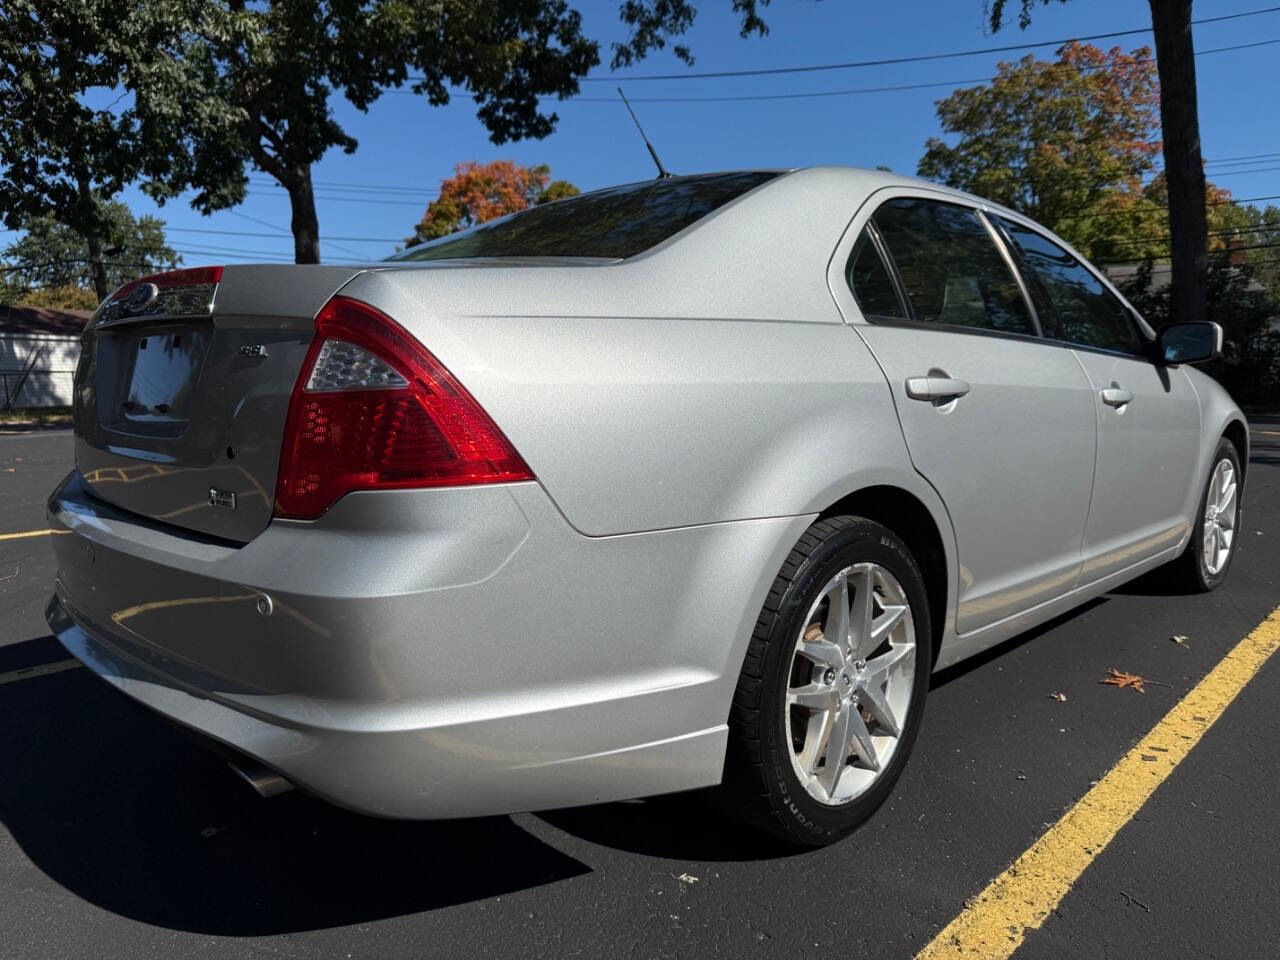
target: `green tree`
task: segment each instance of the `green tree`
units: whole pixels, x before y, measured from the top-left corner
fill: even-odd
[[[472,162],[457,164],[454,176],[442,181],[438,198],[430,203],[413,236],[406,239],[408,245],[436,238],[525,209],[530,206],[580,193],[576,186],[564,180],[550,182],[550,169],[546,164],[527,167],[508,161],[495,161],[483,165]]]
[[[1206,319],[1207,313],[1208,224],[1205,209],[1206,186],[1200,142],[1194,52],[1191,18],[1192,0],[1149,0],[1157,54],[1164,163],[1167,177],[1172,261],[1172,314],[1175,319],[1189,321]],[[1018,23],[1023,29],[1030,23],[1033,6],[1068,0],[1015,0],[1019,9]],[[993,31],[1003,26],[1007,0],[986,0]]]
[[[86,256],[84,240],[75,230],[47,216],[34,218],[23,223],[24,234],[0,252],[11,299],[21,297],[29,303],[33,291],[91,288],[94,284],[92,265]],[[102,265],[108,289],[113,289],[135,276],[172,268],[181,264],[181,257],[166,243],[163,220],[149,216],[135,218],[124,202],[99,200],[97,204],[102,220],[100,240],[104,254]]]
[[[578,93],[579,79],[600,62],[599,43],[583,35],[580,15],[563,0],[261,0],[209,0],[194,25],[221,77],[220,95],[243,116],[233,142],[241,160],[223,169],[230,185],[243,183],[246,163],[271,176],[289,193],[296,262],[319,262],[319,227],[311,176],[312,167],[332,147],[353,153],[358,142],[338,124],[330,104],[336,94],[364,112],[389,88],[407,87],[435,106],[449,103],[455,89],[464,89],[477,104],[477,115],[495,143],[548,136],[559,122],[557,114],[543,109],[542,98],[563,98]],[[632,64],[686,32],[697,12],[689,0],[624,0],[618,10],[628,36],[612,46],[614,67]],[[744,36],[768,32],[756,9],[769,0],[732,0]],[[687,46],[676,44],[672,52],[689,64],[693,57]],[[221,159],[227,142],[212,144]]]
[[[1126,54],[1117,48],[1105,53],[1089,44],[1069,43],[1059,49],[1057,62],[1045,62],[1028,55],[1015,63],[1001,63],[993,82],[956,91],[936,105],[942,129],[954,142],[931,137],[917,169],[920,175],[993,199],[1044,223],[1092,258],[1114,259],[1119,248],[1110,241],[1113,237],[1159,236],[1161,212],[1143,191],[1143,177],[1154,172],[1160,144],[1151,142],[1157,130],[1157,81],[1145,47]]]
[[[201,8],[197,0],[0,0],[0,217],[10,229],[19,229],[31,219],[49,217],[71,229],[82,241],[82,255],[89,261],[94,289],[100,299],[109,293],[103,239],[110,226],[103,204],[135,181],[159,203],[193,184],[201,188],[195,205],[207,210],[238,201],[243,195],[243,179],[220,177],[209,187],[206,174],[225,163],[224,145],[230,108],[211,95],[212,64],[200,48],[192,48],[184,28]],[[199,164],[192,160],[195,141],[205,144]]]
[[[540,110],[540,96],[566,96],[577,91],[577,79],[598,62],[596,47],[582,35],[580,16],[561,0],[323,0],[270,0],[250,5],[242,0],[216,0],[199,23],[202,37],[220,73],[222,94],[244,117],[235,134],[241,160],[224,171],[230,181],[243,181],[245,162],[273,177],[290,195],[296,262],[319,262],[321,245],[310,168],[333,146],[352,153],[358,145],[334,117],[331,100],[337,91],[359,110],[367,110],[387,88],[407,86],[434,105],[448,104],[455,86],[469,91],[494,142],[546,136],[558,118]]]

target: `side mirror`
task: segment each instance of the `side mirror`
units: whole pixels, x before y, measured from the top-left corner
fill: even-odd
[[[1220,355],[1223,347],[1223,330],[1219,324],[1212,322],[1189,322],[1173,324],[1165,327],[1158,333],[1157,354],[1159,362],[1165,364],[1195,363],[1210,360]]]

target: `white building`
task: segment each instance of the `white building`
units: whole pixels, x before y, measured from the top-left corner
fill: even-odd
[[[9,407],[18,408],[67,406],[72,404],[73,376],[80,354],[80,336],[91,315],[90,311],[60,309],[0,304],[0,412]]]

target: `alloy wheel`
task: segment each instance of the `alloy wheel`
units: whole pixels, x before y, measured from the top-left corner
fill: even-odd
[[[1219,574],[1225,567],[1230,556],[1234,539],[1237,509],[1237,484],[1235,467],[1229,459],[1224,458],[1218,462],[1211,477],[1205,505],[1202,550],[1206,570],[1212,576]]]
[[[810,796],[827,805],[844,804],[865,793],[879,777],[898,747],[911,705],[916,653],[916,638],[910,605],[903,587],[888,569],[873,563],[857,563],[842,570],[825,585],[810,610],[794,646],[785,703],[786,733],[794,772]]]

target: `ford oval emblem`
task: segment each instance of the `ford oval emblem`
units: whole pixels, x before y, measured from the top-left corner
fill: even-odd
[[[155,283],[143,283],[134,289],[127,297],[122,305],[123,313],[136,313],[145,309],[155,301],[159,293],[159,289]]]

